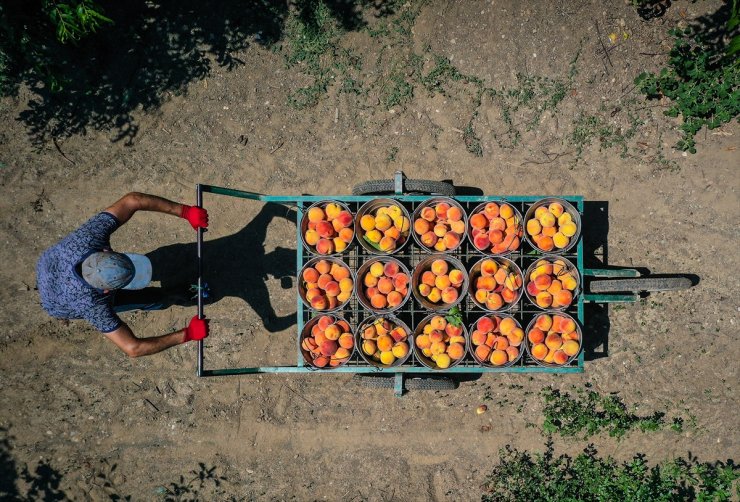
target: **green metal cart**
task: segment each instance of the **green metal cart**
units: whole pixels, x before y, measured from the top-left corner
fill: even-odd
[[[296,292],[296,364],[292,366],[267,366],[232,368],[206,368],[205,347],[203,341],[197,343],[197,376],[217,376],[268,373],[348,373],[360,375],[360,380],[372,387],[393,387],[397,396],[406,388],[447,389],[455,388],[454,376],[494,373],[579,373],[584,371],[584,350],[569,364],[558,367],[540,366],[525,353],[515,365],[508,367],[482,367],[468,353],[458,365],[445,370],[432,370],[420,363],[413,353],[404,364],[390,368],[379,368],[366,363],[355,350],[347,364],[332,369],[317,369],[305,364],[300,348],[301,336],[305,323],[316,313],[307,308]],[[513,205],[524,215],[529,205],[546,196],[487,196],[454,195],[454,187],[449,183],[407,179],[398,171],[394,179],[366,182],[355,187],[354,193],[371,193],[375,195],[329,195],[275,196],[203,184],[197,185],[197,205],[203,206],[203,193],[281,204],[295,208],[297,225],[296,272],[313,256],[301,245],[300,222],[306,209],[316,201],[335,200],[343,202],[355,213],[362,204],[380,195],[400,202],[412,213],[417,206],[434,195],[451,196],[469,212],[482,202],[504,201]],[[640,278],[636,269],[597,269],[584,267],[584,247],[582,235],[575,246],[563,255],[577,267],[582,284],[588,283],[589,291],[584,288],[565,312],[577,319],[581,326],[585,326],[584,304],[589,302],[604,303],[635,302],[639,298],[638,291],[687,289],[692,282],[685,278]],[[406,322],[413,331],[418,322],[430,313],[412,297],[395,315]],[[544,312],[522,296],[509,313],[524,327],[535,315]],[[354,272],[367,260],[378,256],[367,252],[362,246],[355,244],[339,256]],[[411,270],[423,258],[429,255],[412,240],[404,249],[393,255]],[[364,309],[354,295],[341,313],[355,329],[365,318],[375,314]],[[523,270],[544,255],[523,244],[519,250],[507,256]],[[203,317],[203,285],[207,279],[202,276],[203,255],[202,251],[203,233],[199,228],[197,236],[198,278],[198,315]],[[483,255],[465,238],[463,244],[450,254],[460,260],[467,268]],[[466,326],[488,312],[481,310],[467,295],[459,305]],[[577,195],[557,195],[573,205],[583,217],[584,197]],[[583,332],[584,341],[589,337],[589,332]]]

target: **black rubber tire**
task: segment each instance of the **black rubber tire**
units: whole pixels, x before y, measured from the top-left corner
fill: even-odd
[[[590,285],[590,291],[594,293],[640,292],[643,291],[670,291],[685,290],[692,287],[692,281],[684,277],[677,277],[657,278],[646,277],[642,278],[631,278],[600,280],[594,280]]]
[[[404,193],[415,193],[429,195],[440,195],[452,197],[456,194],[455,186],[447,182],[415,179],[404,179]],[[352,195],[393,195],[395,192],[395,185],[394,180],[371,180],[355,185],[352,190]]]
[[[390,389],[394,388],[394,376],[391,375],[387,376],[366,375],[358,374],[352,378],[362,386],[367,388],[382,389]]]
[[[410,378],[405,381],[405,388],[408,390],[431,390],[435,391],[454,390],[458,388],[459,384],[453,379],[446,377],[439,378]]]

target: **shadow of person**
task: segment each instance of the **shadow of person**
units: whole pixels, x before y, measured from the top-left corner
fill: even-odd
[[[266,282],[270,277],[279,279],[284,290],[292,288],[296,271],[295,266],[296,249],[278,247],[266,254],[264,244],[268,227],[274,218],[283,218],[292,223],[296,222],[295,212],[280,204],[266,203],[255,217],[239,231],[229,236],[208,240],[208,232],[204,236],[203,250],[203,281],[209,288],[207,303],[214,303],[226,297],[237,297],[243,299],[261,318],[266,329],[271,332],[281,331],[296,323],[295,312],[284,316],[278,316],[273,308]],[[197,283],[197,254],[196,243],[167,245],[147,254],[152,263],[154,281],[160,281],[162,289],[168,293],[164,305],[194,305],[193,299],[187,301],[183,294],[190,286]]]

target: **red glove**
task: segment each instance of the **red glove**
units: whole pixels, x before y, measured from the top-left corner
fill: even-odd
[[[197,315],[191,319],[189,325],[185,329],[185,333],[184,342],[195,340],[201,340],[205,338],[209,335],[208,319],[199,319]]]
[[[180,217],[189,221],[189,222],[194,229],[201,228],[208,228],[208,214],[206,210],[202,208],[193,206],[183,205],[182,206]]]

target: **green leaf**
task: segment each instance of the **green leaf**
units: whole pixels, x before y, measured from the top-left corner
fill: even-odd
[[[368,243],[374,248],[379,251],[383,251],[379,246],[378,244],[370,240],[367,236],[368,235],[363,235],[363,239]]]
[[[462,318],[462,314],[458,306],[456,306],[451,309],[445,317],[446,321],[455,327],[459,327],[463,325]]]

